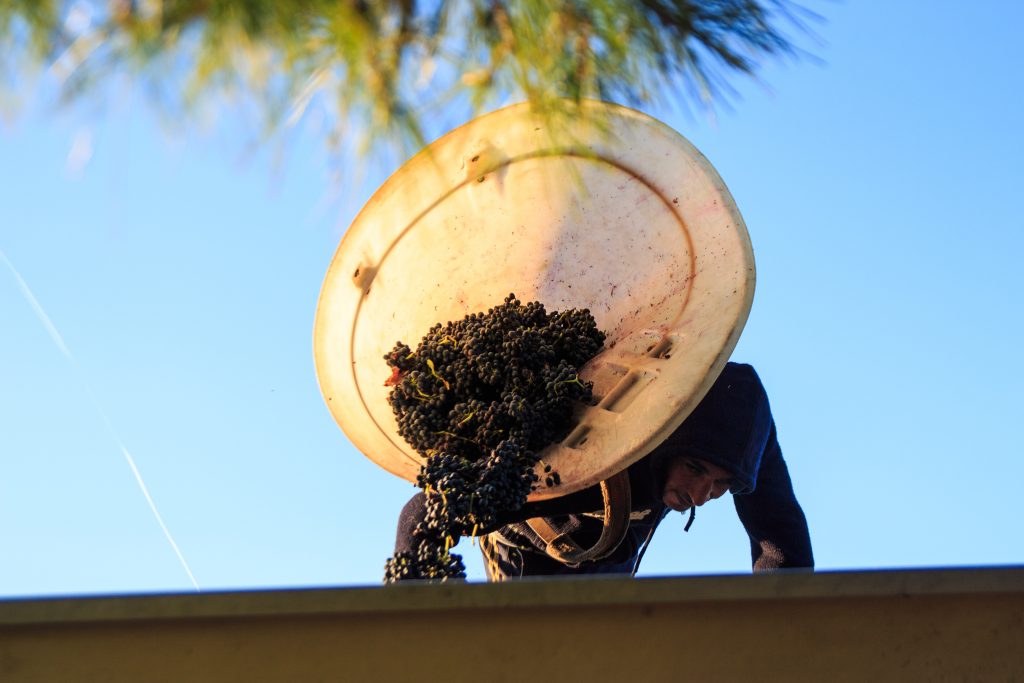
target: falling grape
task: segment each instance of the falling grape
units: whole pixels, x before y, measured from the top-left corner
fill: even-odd
[[[413,531],[412,551],[398,553],[386,562],[384,582],[409,579],[440,580],[466,576],[461,557],[450,552],[460,538],[492,527],[524,505],[529,494],[540,484],[534,470],[540,450],[565,435],[576,403],[591,400],[592,384],[579,379],[579,368],[602,348],[605,337],[586,308],[547,313],[541,302],[522,303],[511,293],[501,305],[430,329],[414,350],[400,340],[384,358],[393,371],[386,384],[393,387],[388,399],[396,417],[399,433],[425,460],[416,482],[426,493],[426,515]],[[561,476],[546,469],[545,486],[559,486]]]

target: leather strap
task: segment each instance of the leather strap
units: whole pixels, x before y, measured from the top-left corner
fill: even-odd
[[[628,528],[631,509],[631,490],[627,470],[623,471],[600,483],[604,507],[604,515],[602,531],[598,540],[592,547],[585,549],[579,546],[568,533],[560,533],[543,517],[529,519],[525,523],[546,543],[546,553],[555,560],[571,566],[575,566],[587,561],[600,559],[612,553],[622,541]]]

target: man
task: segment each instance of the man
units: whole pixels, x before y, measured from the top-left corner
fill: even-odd
[[[806,519],[794,495],[788,471],[780,450],[767,396],[753,367],[729,362],[698,407],[670,437],[627,470],[631,493],[629,522],[617,547],[599,558],[567,563],[558,552],[550,552],[543,534],[525,520],[540,517],[558,535],[568,534],[579,546],[592,546],[599,540],[604,525],[603,500],[598,486],[553,500],[527,504],[502,526],[480,540],[489,580],[538,575],[611,574],[634,574],[659,523],[673,510],[689,514],[686,530],[693,521],[695,509],[731,490],[737,513],[749,537],[754,571],[813,567],[813,558]],[[410,548],[412,528],[423,515],[424,499],[420,492],[404,507],[399,523],[396,552]]]

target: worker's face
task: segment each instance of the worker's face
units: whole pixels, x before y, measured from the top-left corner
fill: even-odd
[[[683,456],[674,459],[670,464],[666,473],[666,478],[662,496],[664,504],[675,511],[685,511],[694,506],[701,506],[708,501],[721,497],[732,485],[732,473],[703,459],[693,457]]]

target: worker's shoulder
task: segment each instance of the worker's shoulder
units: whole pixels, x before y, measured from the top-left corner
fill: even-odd
[[[736,387],[741,389],[745,387],[760,393],[765,393],[764,386],[758,373],[751,364],[728,361],[713,384],[713,388]]]
[[[724,367],[722,373],[750,375],[756,377],[757,373],[752,364],[733,361],[728,361]]]

